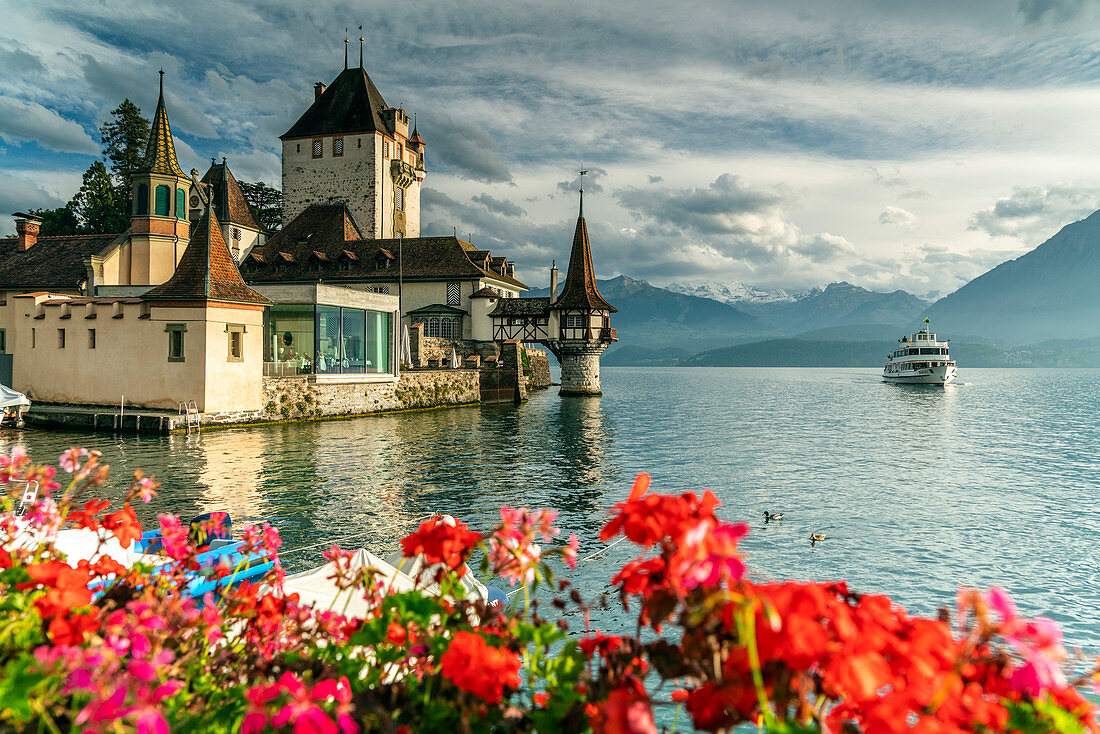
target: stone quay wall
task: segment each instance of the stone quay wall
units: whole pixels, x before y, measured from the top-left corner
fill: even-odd
[[[479,371],[471,369],[442,370],[422,370],[402,372],[397,382],[329,382],[313,381],[305,377],[266,377],[263,381],[264,407],[258,420],[267,421],[306,420],[342,416],[351,416],[390,411],[475,404],[480,401]]]
[[[449,359],[453,348],[462,363],[466,358],[475,354],[483,359],[499,354],[496,342],[488,341],[431,337],[424,335],[424,324],[414,324],[409,327],[411,360],[413,368],[427,368],[430,362],[441,358]]]

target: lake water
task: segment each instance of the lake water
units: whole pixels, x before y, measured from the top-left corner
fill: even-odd
[[[659,492],[712,489],[722,501],[721,515],[750,522],[753,531],[743,545],[755,576],[771,579],[847,579],[855,590],[888,593],[913,612],[931,613],[952,601],[958,585],[1008,587],[1026,612],[1047,614],[1062,624],[1070,644],[1100,652],[1100,371],[963,369],[960,384],[939,388],[882,384],[875,369],[682,369],[604,368],[603,398],[559,398],[555,389],[537,393],[521,408],[473,407],[343,420],[228,430],[169,437],[24,431],[0,432],[0,450],[19,440],[37,458],[52,461],[70,444],[99,448],[115,472],[109,496],[118,497],[126,474],[141,466],[164,483],[155,503],[139,510],[144,521],[166,509],[188,517],[205,511],[228,510],[235,519],[266,519],[281,528],[291,569],[317,565],[328,542],[391,551],[416,518],[437,511],[455,514],[478,530],[491,527],[501,505],[558,507],[561,527],[582,537],[582,556],[603,547],[597,537],[608,507],[625,496],[637,471],[649,471]],[[588,597],[603,592],[613,571],[633,554],[624,542],[570,574]],[[597,615],[597,626],[612,631],[629,623],[616,606]],[[786,513],[782,523],[763,524],[763,510]],[[810,532],[825,532],[829,540],[811,549]]]

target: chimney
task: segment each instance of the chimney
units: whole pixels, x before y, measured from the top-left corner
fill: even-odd
[[[17,248],[19,252],[25,251],[36,243],[40,229],[42,219],[22,212],[18,212],[12,215],[15,219],[18,242]]]
[[[321,82],[316,82],[314,86],[315,96],[315,101],[320,98],[325,91],[327,86]]]
[[[550,302],[553,303],[557,294],[558,274],[558,270],[556,267],[556,261],[553,261],[551,270],[550,271]]]

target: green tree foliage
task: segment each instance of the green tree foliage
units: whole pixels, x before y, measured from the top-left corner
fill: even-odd
[[[244,196],[261,226],[268,231],[278,230],[281,226],[283,213],[282,196],[281,191],[272,187],[261,181],[252,183],[239,180],[239,185]]]
[[[108,163],[114,183],[123,191],[125,201],[129,201],[129,175],[142,163],[150,133],[150,121],[141,114],[141,109],[127,98],[120,105],[110,112],[111,118],[100,127],[101,142],[104,161]]]
[[[38,217],[42,220],[39,233],[41,237],[78,234],[80,230],[78,219],[70,204],[53,209],[30,209],[28,213]]]
[[[92,163],[84,173],[81,187],[68,205],[76,215],[81,233],[96,234],[117,233],[126,229],[129,223],[126,200],[121,200],[121,192],[113,183],[104,163],[97,160]]]

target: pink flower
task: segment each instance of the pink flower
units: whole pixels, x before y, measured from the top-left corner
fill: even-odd
[[[183,560],[191,555],[192,550],[187,541],[188,537],[188,530],[184,528],[178,516],[161,513],[158,517],[162,538],[162,542],[165,553],[175,560]]]
[[[75,474],[81,465],[81,459],[90,455],[90,453],[87,449],[83,448],[72,447],[61,454],[59,461],[59,465],[62,469],[71,474]]]
[[[577,564],[577,558],[579,547],[579,537],[573,532],[570,536],[568,545],[563,551],[562,555],[564,560],[570,569],[575,569]]]
[[[139,493],[141,498],[144,503],[149,503],[157,493],[155,489],[160,485],[150,478],[144,476],[139,482]]]
[[[716,524],[713,519],[708,518],[699,522],[684,533],[676,553],[671,560],[671,570],[673,578],[679,578],[684,588],[691,589],[701,586],[710,587],[716,586],[723,581],[733,581],[744,577],[745,567],[737,549],[738,540],[747,534],[749,528],[744,524]]]

